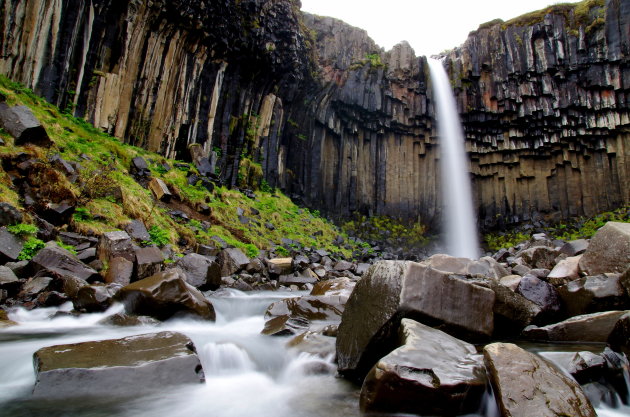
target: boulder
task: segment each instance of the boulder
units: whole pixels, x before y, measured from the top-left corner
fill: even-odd
[[[185,275],[186,282],[194,287],[204,290],[216,290],[221,285],[221,269],[218,264],[218,263],[204,256],[193,253],[187,255],[180,259],[177,265],[182,269]]]
[[[624,313],[615,324],[608,338],[608,343],[613,350],[624,353],[630,357],[630,313]]]
[[[72,299],[76,297],[80,288],[81,288],[90,284],[87,281],[77,277],[67,276],[62,276],[56,278],[53,283],[54,287],[59,291],[65,294]]]
[[[36,295],[46,290],[49,286],[53,280],[51,277],[46,277],[42,276],[29,279],[23,286],[19,296],[22,298],[28,298]]]
[[[276,258],[272,259],[268,259],[267,262],[269,273],[277,275],[287,275],[293,273],[293,258]]]
[[[552,269],[555,264],[555,260],[559,254],[559,252],[552,248],[544,246],[537,246],[525,250],[518,253],[517,256],[522,258],[525,263],[532,268]]]
[[[20,106],[10,107],[3,101],[0,105],[0,122],[2,126],[15,140],[14,145],[21,146],[29,143],[44,147],[48,147],[53,144],[45,129],[33,114],[29,107],[25,106]]]
[[[360,403],[361,411],[369,413],[403,413],[429,415],[457,415],[478,410],[484,393],[486,383],[482,361],[474,346],[453,337],[443,332],[408,319],[403,319],[399,329],[400,347],[378,361],[366,377],[362,385]]]
[[[517,292],[527,299],[538,305],[546,317],[552,318],[558,315],[561,310],[561,301],[556,289],[550,284],[534,276],[528,274],[522,278],[517,289]]]
[[[154,246],[148,246],[150,247],[139,248],[135,249],[136,267],[136,279],[139,280],[149,277],[161,271],[164,261],[164,257],[160,249]]]
[[[272,336],[284,336],[300,334],[308,329],[310,324],[307,320],[300,317],[292,317],[286,313],[285,315],[274,317],[265,322],[265,324],[261,334]]]
[[[165,182],[162,179],[154,177],[149,182],[149,187],[153,194],[156,199],[160,201],[169,202],[173,196]]]
[[[101,278],[97,271],[89,267],[82,262],[73,254],[67,250],[60,247],[53,242],[49,242],[44,248],[39,251],[31,261],[31,263],[35,271],[44,271],[55,274],[57,276],[62,276],[73,277],[88,281]]]
[[[540,417],[556,417],[560,416],[583,417],[595,417],[596,413],[579,384],[542,358],[513,344],[503,343],[494,343],[484,347],[484,358],[497,403],[502,416],[525,417],[535,416]]]
[[[560,248],[560,252],[570,257],[574,257],[581,254],[585,252],[589,245],[589,241],[585,239],[580,239],[568,242],[567,242]]]
[[[306,331],[292,338],[287,344],[288,347],[298,350],[299,352],[303,352],[322,357],[322,358],[333,357],[335,353],[335,339],[336,338],[324,335],[318,332]]]
[[[466,258],[459,258],[437,253],[422,263],[436,270],[465,276],[494,278],[499,279],[510,274],[509,272],[495,260],[490,257],[484,257],[478,260],[473,260]]]
[[[22,249],[24,244],[23,241],[8,231],[6,227],[0,227],[0,262],[13,261],[17,260]]]
[[[495,292],[495,302],[493,307],[494,317],[494,334],[498,336],[516,336],[526,327],[531,324],[539,323],[545,317],[540,306],[517,293],[502,283],[503,278],[501,281],[490,280],[489,287]]]
[[[591,240],[587,250],[584,253],[579,264],[580,270],[584,272],[588,275],[596,275],[604,273],[624,273],[630,266],[630,223],[608,222],[600,229],[596,233]]]
[[[6,266],[0,266],[0,286],[4,285],[5,284],[11,284],[13,283],[18,282],[18,278],[12,270]]]
[[[146,241],[150,241],[151,238],[148,232],[144,223],[140,220],[134,220],[125,226],[125,230],[129,235],[133,239],[140,242]]]
[[[130,237],[125,231],[116,231],[112,232],[107,232],[102,234],[98,244],[98,256],[101,261],[106,262],[115,257],[122,257],[132,262],[135,262],[135,255]]]
[[[576,352],[571,359],[566,370],[581,384],[583,384],[587,382],[599,380],[603,375],[607,367],[606,360],[600,355],[588,351]]]
[[[120,257],[115,257],[109,260],[109,267],[106,274],[104,279],[106,283],[116,283],[120,284],[124,286],[130,284],[133,276],[134,268],[134,263],[124,258]]]
[[[319,321],[330,323],[339,323],[347,300],[347,296],[333,295],[325,296],[304,296],[284,299],[273,303],[268,307],[265,313],[265,318],[272,318],[287,315],[292,318],[300,318],[308,322]]]
[[[184,273],[178,269],[171,269],[154,275],[148,278],[135,282],[124,287],[117,292],[116,299],[123,302],[128,313],[154,317],[160,320],[165,320],[175,315],[191,315],[210,320],[215,320],[215,312],[211,303],[195,288],[186,283]]]
[[[249,264],[249,260],[245,254],[241,250],[237,248],[228,248],[221,251],[218,256],[217,260],[221,268],[221,276],[228,276],[236,273],[240,271],[244,268]]]
[[[558,292],[564,303],[567,312],[572,316],[582,314],[613,310],[624,310],[630,308],[630,299],[620,281],[619,274],[600,274],[602,275],[584,277],[573,281],[559,288]]]
[[[334,264],[334,265],[333,269],[340,272],[352,270],[355,266],[350,262],[343,260],[341,260]]]
[[[581,258],[581,255],[577,256],[569,257],[557,263],[547,276],[546,281],[555,286],[560,286],[579,278],[579,262]]]
[[[145,326],[156,326],[162,323],[161,322],[151,317],[145,316],[135,316],[129,315],[122,313],[116,313],[99,320],[98,324],[105,325],[117,326],[122,327]]]
[[[311,289],[310,295],[315,296],[323,296],[325,295],[330,296],[334,295],[345,296],[346,300],[350,296],[357,283],[345,277],[341,277],[315,283],[312,290]]]
[[[542,327],[530,326],[523,331],[522,336],[527,339],[534,340],[560,342],[590,342],[605,343],[608,339],[614,328],[617,322],[626,312],[624,311],[607,311],[609,312],[598,313],[576,316],[561,322]]]
[[[6,202],[0,202],[0,226],[8,226],[20,223],[23,221],[23,216],[21,212],[16,208],[10,204]]]
[[[518,275],[509,275],[504,277],[503,277],[499,280],[499,284],[505,287],[510,289],[511,291],[515,291],[517,290],[519,285],[522,278],[522,276]]]
[[[33,355],[36,377],[33,393],[34,398],[47,398],[51,399],[114,396],[135,396],[139,394],[183,384],[200,383],[204,381],[203,371],[192,341],[182,334],[171,332],[163,332],[126,337],[121,339],[52,346],[40,349]]]
[[[297,285],[299,286],[307,284],[314,284],[318,282],[319,278],[312,270],[308,269],[300,272],[295,272],[291,274],[279,276],[278,280],[279,284],[287,286],[293,285]]]
[[[85,286],[79,289],[76,296],[73,300],[73,305],[76,310],[90,312],[99,312],[107,310],[112,304],[114,296],[121,287],[121,284],[109,284],[107,285],[93,285]]]
[[[337,356],[340,373],[348,377],[361,379],[379,359],[394,349],[392,342],[396,337],[400,320],[405,317],[410,317],[429,325],[438,326],[449,333],[473,340],[487,339],[493,332],[494,322],[493,318],[494,292],[451,274],[437,270],[422,264],[400,261],[380,261],[373,265],[358,282],[346,305],[338,331],[337,344]]]

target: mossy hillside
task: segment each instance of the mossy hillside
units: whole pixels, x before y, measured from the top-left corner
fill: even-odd
[[[580,217],[564,222],[559,223],[543,231],[551,238],[566,241],[570,241],[580,239],[589,239],[602,227],[609,221],[630,223],[630,205],[624,205],[618,209],[608,212],[602,213],[592,217]],[[487,248],[492,251],[497,251],[502,248],[506,248],[513,247],[532,238],[533,234],[539,231],[513,229],[508,231],[488,233],[483,237]]]
[[[288,238],[303,246],[324,249],[347,256],[351,255],[353,246],[341,248],[333,243],[340,232],[335,226],[315,212],[300,208],[280,192],[264,187],[256,192],[256,199],[249,198],[239,191],[217,186],[211,193],[200,182],[190,185],[187,178],[188,171],[196,171],[192,165],[179,161],[167,160],[157,154],[123,143],[119,140],[101,132],[83,120],[72,117],[46,102],[29,90],[0,75],[0,92],[6,96],[9,105],[27,105],[44,126],[55,145],[50,149],[14,146],[12,137],[0,130],[0,136],[6,144],[0,147],[0,159],[10,159],[21,152],[26,152],[47,164],[50,156],[59,153],[65,160],[78,162],[81,166],[79,181],[73,184],[64,179],[60,187],[69,190],[80,204],[68,229],[83,233],[98,233],[121,229],[133,219],[142,219],[149,228],[164,231],[170,243],[179,244],[182,249],[198,243],[213,244],[212,236],[218,236],[229,244],[242,248],[252,255],[263,249],[270,249],[281,243],[283,238]],[[132,159],[139,156],[148,161],[153,177],[163,178],[177,198],[174,204],[168,205],[156,201],[149,190],[145,189],[132,178],[128,171]],[[6,172],[0,166],[0,198],[22,209],[20,197]],[[189,216],[190,221],[176,220],[167,213],[175,208],[184,210]],[[205,203],[211,210],[211,215],[204,216],[191,209]],[[258,180],[258,175],[247,175],[248,185]],[[242,209],[245,219],[238,217],[237,208]],[[170,165],[172,169],[164,170],[163,163]],[[256,171],[256,167],[250,166],[247,172]],[[111,192],[118,188],[120,193]]]

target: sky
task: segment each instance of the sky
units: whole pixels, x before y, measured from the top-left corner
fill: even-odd
[[[498,18],[508,20],[526,13],[560,2],[556,0],[345,0],[302,0],[302,10],[319,15],[335,17],[355,26],[366,30],[372,39],[380,46],[388,50],[393,46],[403,40],[409,41],[418,56],[437,54],[443,51],[463,44],[469,32],[478,28],[479,24]],[[577,2],[565,0],[561,2]]]

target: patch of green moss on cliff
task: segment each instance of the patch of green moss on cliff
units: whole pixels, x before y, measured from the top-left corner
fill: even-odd
[[[502,23],[502,30],[515,26],[521,27],[534,25],[543,22],[546,15],[551,14],[564,16],[566,20],[567,30],[574,35],[580,26],[587,28],[600,18],[603,19],[605,11],[605,0],[585,0],[578,3],[563,3],[555,4],[539,10],[525,14]],[[591,30],[596,28],[592,26]]]

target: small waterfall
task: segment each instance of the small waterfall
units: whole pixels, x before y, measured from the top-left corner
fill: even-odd
[[[247,352],[242,348],[232,343],[208,343],[200,350],[199,355],[205,372],[207,377],[211,377],[233,373],[239,373],[253,371],[256,369],[256,365],[250,358]]]
[[[476,226],[476,218],[473,207],[471,185],[467,169],[468,165],[464,145],[464,137],[455,102],[447,74],[440,61],[429,58],[428,62],[430,69],[437,115],[438,133],[440,139],[442,182],[442,195],[444,208],[443,223],[447,253],[453,256],[475,259],[479,257],[479,251],[478,236]]]

